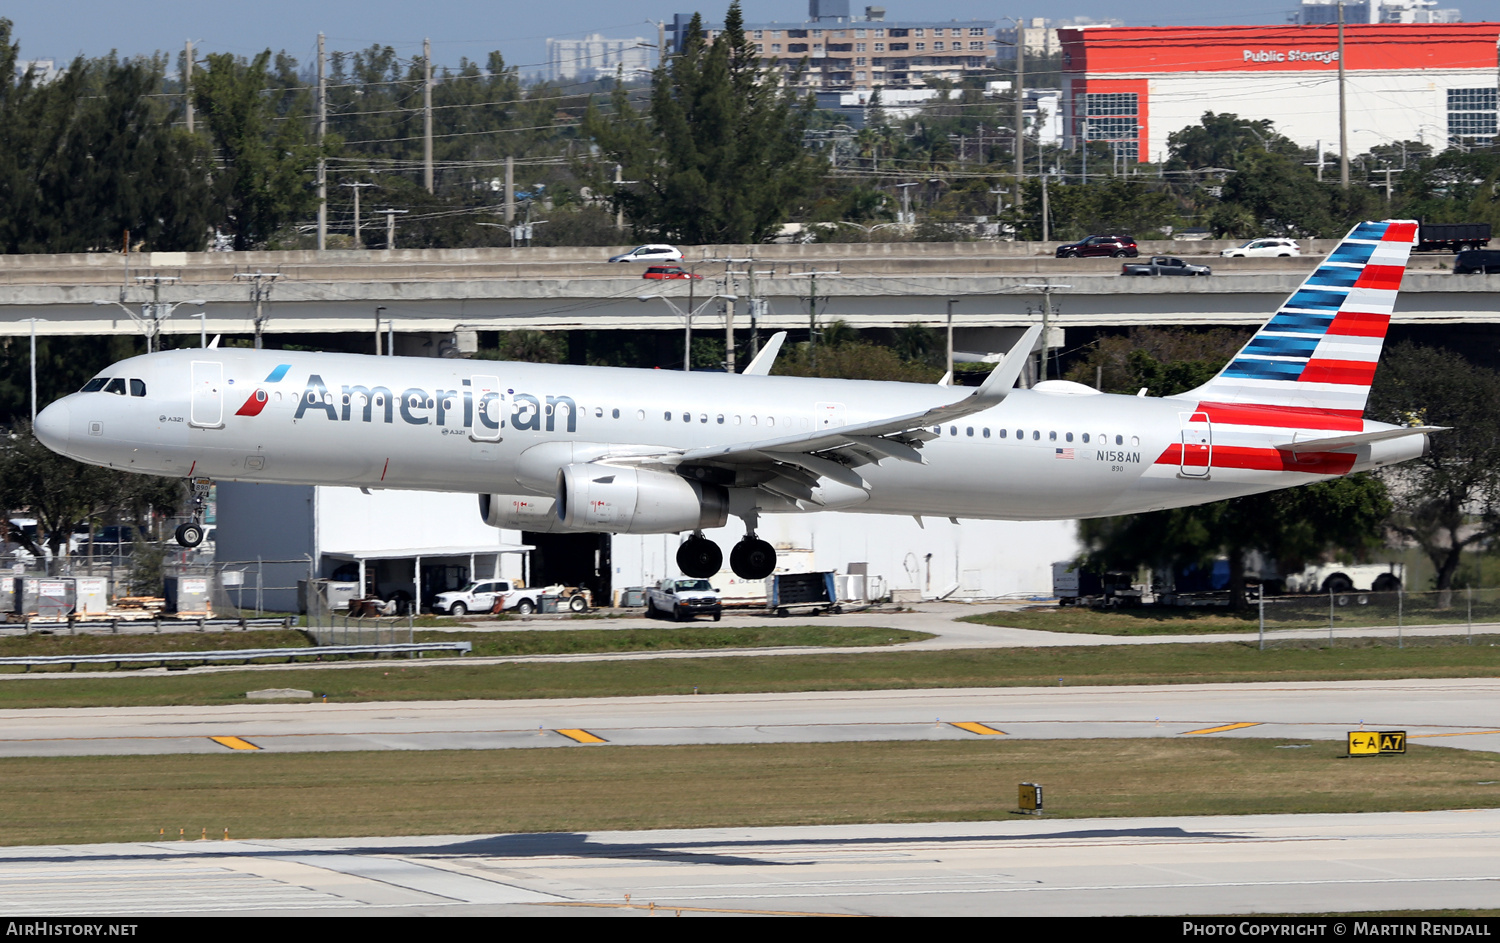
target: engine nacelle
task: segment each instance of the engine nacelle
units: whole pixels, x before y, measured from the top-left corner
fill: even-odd
[[[669,533],[724,526],[728,517],[728,491],[722,486],[688,480],[670,473],[594,463],[567,465],[559,471],[556,503],[558,518],[566,529],[601,532],[642,534]]]
[[[555,512],[555,500],[550,497],[510,494],[479,494],[480,514],[485,523],[492,527],[542,533],[563,533],[568,531]]]

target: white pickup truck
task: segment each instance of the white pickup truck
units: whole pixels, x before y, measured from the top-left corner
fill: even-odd
[[[719,621],[722,613],[722,603],[718,591],[705,579],[680,578],[662,580],[648,589],[645,604],[648,619],[660,612],[678,622],[699,614],[712,615],[714,621]]]
[[[497,599],[501,600],[501,610],[512,610],[521,615],[529,615],[539,610],[539,597],[544,593],[567,597],[563,603],[570,612],[585,612],[589,607],[589,598],[586,592],[563,587],[525,588],[515,586],[510,580],[491,580],[470,581],[462,590],[440,593],[434,601],[432,608],[434,612],[460,616],[470,613],[488,613],[493,611]]]

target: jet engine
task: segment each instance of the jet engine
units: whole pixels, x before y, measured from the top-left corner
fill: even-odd
[[[688,480],[671,473],[595,463],[565,465],[558,473],[557,516],[563,526],[572,530],[643,534],[670,533],[724,526],[728,517],[728,490],[719,485]]]
[[[504,494],[479,494],[480,514],[486,524],[493,527],[540,533],[565,533],[570,531],[561,522],[554,510],[555,502],[553,498],[530,495]]]

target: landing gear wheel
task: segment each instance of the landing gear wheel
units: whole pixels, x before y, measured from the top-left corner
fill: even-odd
[[[767,578],[775,570],[777,555],[775,549],[767,542],[758,538],[747,536],[734,547],[730,557],[731,567],[734,573],[743,579],[757,580]]]
[[[680,545],[676,555],[676,563],[685,576],[697,579],[706,579],[717,573],[722,568],[723,556],[721,549],[712,541],[700,535],[694,535]]]
[[[192,548],[199,546],[204,538],[204,531],[201,525],[194,523],[185,523],[176,527],[175,538],[181,547]]]

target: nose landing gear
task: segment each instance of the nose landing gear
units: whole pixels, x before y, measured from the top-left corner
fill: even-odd
[[[723,556],[721,548],[698,532],[680,545],[676,557],[677,566],[687,577],[707,579],[717,573],[722,566]]]
[[[204,538],[203,518],[205,514],[208,496],[213,483],[211,479],[200,478],[191,480],[192,496],[191,512],[192,520],[176,527],[175,538],[179,545],[185,548],[193,548],[199,546]]]

